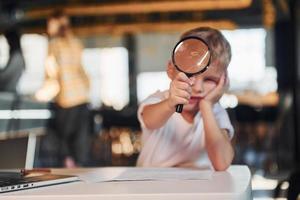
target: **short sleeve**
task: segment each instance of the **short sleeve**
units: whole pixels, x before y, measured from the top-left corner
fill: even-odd
[[[231,139],[232,139],[234,135],[234,130],[230,120],[227,112],[220,104],[216,104],[214,110],[215,108],[215,113],[216,119],[220,128],[228,130],[230,140]]]
[[[157,91],[157,92],[153,94],[148,97],[143,101],[141,103],[139,106],[137,116],[138,114],[138,119],[140,123],[141,127],[143,130],[147,129],[143,120],[142,115],[143,110],[145,106],[152,104],[158,103],[162,101],[164,97],[163,93],[159,91]]]

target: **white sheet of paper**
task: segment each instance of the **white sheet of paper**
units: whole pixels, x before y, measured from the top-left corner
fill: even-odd
[[[166,180],[206,180],[211,179],[212,174],[212,170],[199,170],[195,169],[175,168],[143,168],[134,167],[130,168],[106,168],[98,169],[94,171],[88,173],[84,173],[79,175],[80,179],[87,182],[97,182],[120,181],[136,181],[157,180],[161,180],[159,181]]]

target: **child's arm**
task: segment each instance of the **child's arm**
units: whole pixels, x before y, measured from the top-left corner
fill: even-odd
[[[145,106],[142,112],[142,117],[146,128],[151,129],[156,129],[162,127],[173,113],[175,112],[175,106],[178,104],[188,104],[189,99],[191,94],[192,89],[191,91],[192,80],[188,78],[185,74],[180,72],[176,75],[175,79],[171,82],[169,90],[169,96],[167,99],[155,104],[152,104]]]
[[[208,155],[210,159],[215,170],[220,171],[226,170],[230,165],[232,161],[234,156],[234,152],[226,129],[221,129],[218,124],[215,116],[213,112],[213,106],[215,102],[217,102],[224,92],[226,85],[226,78],[224,74],[218,84],[217,87],[202,100],[200,101],[199,106],[202,114],[204,126],[205,134],[205,142]]]

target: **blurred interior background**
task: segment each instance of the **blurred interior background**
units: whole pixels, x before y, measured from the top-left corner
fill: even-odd
[[[40,0],[32,1],[10,0],[0,0],[0,65],[2,72],[10,59],[9,44],[3,33],[15,27],[21,32],[21,46],[26,66],[17,85],[18,98],[13,92],[1,92],[0,97],[0,156],[8,165],[3,167],[19,166],[22,161],[26,166],[41,167],[57,167],[57,143],[52,136],[49,122],[52,118],[51,103],[36,102],[31,96],[43,85],[48,44],[48,38],[46,32],[46,20],[50,13],[57,9],[63,10],[70,18],[74,33],[82,42],[84,47],[82,59],[82,64],[90,80],[89,130],[92,144],[89,150],[90,154],[87,166],[134,166],[141,147],[140,139],[141,133],[136,114],[139,102],[155,91],[167,89],[169,84],[165,70],[173,48],[182,32],[198,26],[208,26],[220,29],[231,44],[233,57],[229,67],[230,88],[220,101],[221,105],[227,109],[235,129],[234,145],[236,152],[234,164],[247,164],[253,173],[253,192],[255,199],[286,199],[290,187],[293,174],[299,175],[300,147],[299,126],[300,100],[299,96],[300,62],[300,8],[299,1],[293,0],[128,0]],[[7,152],[15,152],[21,156],[12,160]],[[24,144],[22,148],[17,142]]]

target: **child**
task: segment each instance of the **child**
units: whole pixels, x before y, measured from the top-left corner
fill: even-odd
[[[221,171],[226,170],[230,165],[234,156],[234,152],[230,141],[233,136],[233,128],[231,124],[227,113],[218,103],[218,101],[228,87],[227,70],[231,57],[231,49],[229,43],[219,31],[211,28],[202,27],[188,31],[182,35],[182,37],[193,36],[199,37],[206,41],[210,48],[211,60],[208,70],[201,74],[188,78],[184,73],[177,71],[171,62],[168,63],[167,70],[168,77],[172,80],[170,85],[169,90],[162,92],[158,91],[143,101],[138,110],[138,117],[143,130],[142,141],[143,147],[137,162],[137,166],[152,167],[188,167],[212,167],[216,170]],[[184,104],[182,113],[176,113],[175,108],[177,104]]]

